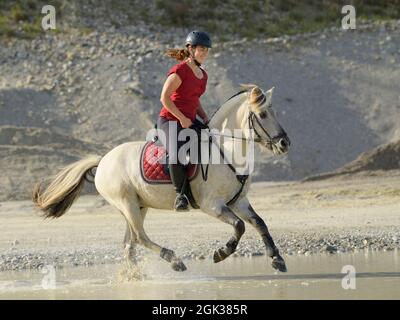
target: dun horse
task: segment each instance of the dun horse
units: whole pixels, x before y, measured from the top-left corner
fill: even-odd
[[[44,217],[60,217],[67,211],[78,196],[88,175],[97,166],[94,181],[97,191],[112,205],[120,211],[126,220],[127,228],[124,241],[126,258],[130,261],[135,261],[135,247],[139,244],[155,252],[170,264],[174,271],[183,271],[187,269],[182,260],[172,250],[163,247],[152,241],[145,232],[144,221],[148,208],[173,210],[173,205],[176,194],[172,184],[149,184],[143,178],[140,171],[141,151],[146,142],[139,141],[125,143],[116,147],[103,156],[89,156],[67,166],[61,171],[43,192],[37,183],[33,192],[33,201],[44,213]],[[287,267],[273,240],[265,223],[255,211],[246,196],[251,183],[251,174],[247,176],[238,176],[233,164],[221,163],[217,164],[209,163],[208,178],[204,179],[203,175],[198,174],[190,183],[193,196],[201,211],[233,227],[233,234],[225,246],[215,250],[213,258],[215,262],[220,262],[234,253],[245,230],[245,222],[254,227],[259,234],[265,246],[267,255],[271,258],[272,267],[285,273]],[[259,143],[277,155],[287,153],[290,145],[290,141],[285,131],[278,122],[271,104],[273,88],[265,92],[255,85],[246,85],[244,89],[225,102],[213,115],[208,125],[212,136],[212,128],[221,132],[241,130],[245,137],[242,141]],[[231,149],[228,141],[219,147],[226,153]]]

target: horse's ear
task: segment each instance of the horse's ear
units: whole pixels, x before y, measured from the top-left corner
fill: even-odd
[[[253,87],[250,93],[250,101],[252,101],[252,102],[256,100],[257,100],[258,97],[263,94],[262,90],[257,86]]]
[[[269,97],[271,97],[273,93],[275,86],[273,86],[273,87],[269,89],[266,93],[267,93]]]
[[[256,87],[252,88],[251,93],[252,97],[254,94],[255,96],[259,96],[262,92],[262,91],[258,86],[254,86]]]

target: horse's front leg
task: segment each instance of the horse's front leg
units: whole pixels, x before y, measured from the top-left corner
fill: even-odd
[[[267,255],[272,258],[272,267],[282,272],[286,272],[287,270],[286,265],[284,260],[281,256],[278,249],[275,244],[264,221],[255,211],[250,204],[247,198],[245,197],[240,200],[240,201],[230,207],[234,213],[246,222],[250,223],[257,231],[261,236],[266,248]]]
[[[234,253],[236,249],[241,237],[245,231],[245,225],[243,221],[235,215],[233,211],[221,201],[219,204],[211,205],[201,206],[201,210],[213,217],[217,218],[222,221],[231,225],[234,229],[234,234],[226,244],[226,246],[215,250],[213,258],[215,263],[219,262],[225,259],[233,253]]]

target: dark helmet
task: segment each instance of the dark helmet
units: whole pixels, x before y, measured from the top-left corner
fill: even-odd
[[[207,33],[202,31],[192,31],[187,35],[185,45],[187,45],[189,44],[193,46],[200,45],[210,48],[212,47],[211,39]]]

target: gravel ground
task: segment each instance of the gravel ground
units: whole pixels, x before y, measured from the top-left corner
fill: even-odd
[[[307,234],[295,233],[280,235],[274,237],[284,255],[305,254],[305,255],[323,253],[338,254],[346,252],[356,252],[362,250],[377,250],[390,251],[400,249],[400,226],[382,231],[374,230],[367,232],[346,232],[323,234]],[[110,248],[68,250],[40,251],[31,251],[23,250],[15,252],[11,250],[0,254],[0,271],[31,269],[40,269],[46,265],[52,265],[59,269],[65,266],[88,266],[101,264],[120,263],[124,260],[121,248],[114,247]],[[209,259],[211,264],[213,250],[224,244],[220,241],[212,241],[202,244],[196,244],[196,249],[189,247],[175,247],[176,252],[184,252],[180,256],[185,260],[195,259],[200,260]],[[258,238],[253,238],[242,241],[237,251],[232,257],[245,257],[262,256],[266,253]],[[146,252],[142,249],[138,249],[138,261],[145,258]]]
[[[400,246],[400,173],[396,171],[380,176],[362,176],[313,182],[269,183],[254,183],[248,196],[257,212],[264,218],[277,245],[284,255],[329,253],[333,254],[361,250],[397,250]],[[40,269],[42,266],[51,264],[57,267],[120,263],[123,258],[122,240],[125,228],[124,222],[119,213],[108,205],[98,196],[82,196],[66,215],[57,220],[43,220],[36,215],[31,204],[27,201],[12,201],[0,203],[0,270]],[[182,214],[171,212],[150,210],[146,218],[145,227],[151,239],[159,244],[172,249],[185,260],[196,259],[211,259],[213,251],[227,241],[232,231],[229,227],[205,215],[198,210]],[[246,232],[242,239],[234,256],[252,257],[266,254],[260,239],[252,227],[247,227]],[[154,254],[139,246],[138,251],[139,260]]]

